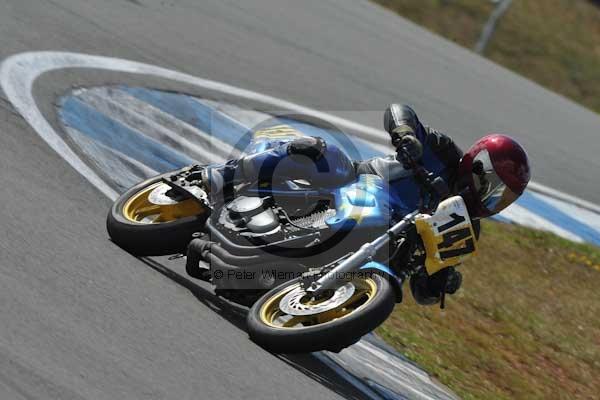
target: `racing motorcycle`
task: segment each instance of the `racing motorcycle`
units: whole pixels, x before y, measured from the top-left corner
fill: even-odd
[[[208,166],[194,165],[151,178],[131,188],[117,199],[111,208],[107,221],[108,232],[113,242],[137,256],[186,253],[186,273],[193,277],[211,282],[217,294],[237,302],[251,306],[247,316],[248,333],[251,339],[271,352],[290,353],[324,350],[338,351],[354,343],[385,321],[402,297],[401,283],[424,267],[429,275],[458,264],[475,252],[476,238],[465,203],[460,196],[450,196],[446,182],[411,159],[409,153],[400,149],[397,157],[411,170],[420,190],[420,202],[415,210],[399,213],[385,181],[379,176],[366,174],[336,187],[321,187],[303,179],[241,183],[229,195],[213,196],[201,177]],[[247,153],[252,154],[297,137],[299,133],[285,125],[255,133]]]

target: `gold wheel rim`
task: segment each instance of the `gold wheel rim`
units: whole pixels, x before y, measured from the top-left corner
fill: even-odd
[[[261,307],[259,312],[259,316],[262,322],[270,327],[284,329],[300,329],[332,322],[336,320],[343,319],[365,307],[373,300],[378,289],[375,281],[370,278],[357,278],[351,282],[355,287],[355,291],[349,299],[336,308],[319,314],[298,316],[294,316],[286,314],[279,308],[279,304],[283,297],[291,291],[297,288],[301,284],[297,283],[287,287],[270,297]]]
[[[128,221],[145,224],[155,224],[172,222],[176,220],[201,214],[206,210],[196,201],[192,199],[187,199],[182,201],[164,205],[152,203],[149,198],[150,193],[164,183],[158,182],[141,190],[127,200],[122,209],[123,215]]]

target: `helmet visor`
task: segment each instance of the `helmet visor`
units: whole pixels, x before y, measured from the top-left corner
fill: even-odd
[[[492,164],[487,150],[482,150],[477,154],[473,160],[472,174],[478,196],[484,208],[492,214],[498,213],[516,200],[520,196],[509,189],[497,174]]]

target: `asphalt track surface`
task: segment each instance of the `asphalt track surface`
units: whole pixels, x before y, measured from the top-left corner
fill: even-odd
[[[411,102],[427,122],[448,132],[465,146],[486,130],[515,132],[530,151],[536,181],[599,203],[599,117],[433,35],[368,2],[324,1],[166,1],[126,0],[97,2],[93,0],[11,1],[0,1],[0,59],[23,51],[62,50],[133,59],[262,92],[379,127],[382,109],[391,101]],[[108,242],[103,222],[110,202],[48,147],[2,96],[0,106],[0,398],[112,399],[117,398],[199,398],[206,399],[333,398],[357,396],[352,390],[322,376],[328,373],[309,356],[278,358],[249,343],[238,310],[214,298],[208,291],[149,261],[137,260]],[[39,96],[51,102],[62,77],[56,80],[44,79],[35,87]],[[115,80],[113,75],[86,77],[74,73],[70,81],[75,86],[93,80]]]

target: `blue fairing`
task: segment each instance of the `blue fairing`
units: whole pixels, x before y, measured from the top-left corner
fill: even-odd
[[[375,261],[370,261],[362,266],[359,270],[377,270],[382,272],[388,275],[395,277],[397,276],[393,270],[388,266]]]
[[[396,303],[401,303],[403,298],[402,288],[403,280],[388,266],[378,262],[374,261],[370,261],[363,265],[360,269],[360,271],[369,271],[371,272],[376,271],[389,276],[389,281],[393,288],[395,292]]]
[[[336,216],[329,219],[327,223],[332,226],[341,226],[347,219],[354,219],[359,227],[365,227],[388,226],[393,218],[399,218],[417,209],[419,205],[420,195],[420,188],[412,176],[396,180],[390,183],[386,182],[380,177],[376,175],[360,175],[358,180],[335,190],[336,208],[337,212]],[[445,167],[428,148],[424,150],[423,161],[426,168],[446,179]]]
[[[252,168],[253,171],[244,171],[249,175],[254,175],[261,181],[277,180],[284,178],[289,180],[308,179],[313,187],[334,189],[354,180],[354,168],[351,161],[341,149],[334,145],[329,145],[323,157],[315,162],[306,162],[306,158],[302,157],[298,158],[287,156],[287,147],[282,145],[282,141],[271,142],[259,141],[255,146],[263,151],[246,156],[245,168]]]
[[[387,228],[394,218],[402,217],[418,208],[420,197],[420,188],[412,176],[405,177],[388,183],[377,175],[361,175],[356,179],[353,163],[344,151],[335,144],[328,142],[324,156],[315,163],[301,163],[287,156],[287,147],[283,144],[302,135],[296,130],[287,130],[291,133],[287,136],[279,131],[271,135],[263,133],[255,136],[246,150],[248,162],[244,165],[251,165],[252,170],[249,175],[256,176],[263,182],[271,180],[272,185],[258,187],[256,190],[266,195],[284,194],[293,196],[328,195],[333,197],[337,214],[326,221],[332,229],[367,228]],[[437,175],[447,178],[444,165],[435,155],[429,147],[424,145],[422,161],[426,169]],[[297,180],[309,181],[309,186],[300,185]],[[424,135],[420,132],[419,140],[424,141]],[[290,128],[289,122],[284,126]]]
[[[396,180],[390,183],[389,187],[390,197],[390,201],[398,215],[404,215],[409,213],[418,208],[420,199],[420,187],[412,176]],[[428,146],[424,146],[422,162],[425,168],[436,175],[440,176],[447,181],[448,180],[447,171],[445,165],[439,160]]]
[[[390,206],[387,185],[382,178],[376,175],[360,175],[357,181],[335,190],[334,195],[337,214],[326,221],[329,226],[336,228],[340,228],[349,220],[353,220],[357,222],[358,227],[383,227],[388,225],[391,220],[391,213],[392,209]]]

